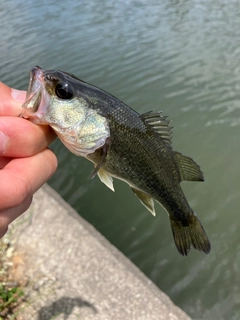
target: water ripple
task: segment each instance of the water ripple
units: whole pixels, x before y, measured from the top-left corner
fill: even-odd
[[[162,110],[174,121],[174,145],[180,151],[195,158],[204,170],[206,180],[204,184],[183,184],[187,197],[201,217],[213,244],[212,253],[206,257],[193,252],[186,260],[179,257],[174,246],[167,217],[161,208],[157,208],[159,216],[154,219],[145,212],[127,186],[117,184],[117,191],[114,195],[96,180],[90,181],[92,166],[85,161],[73,156],[58,142],[52,146],[59,159],[59,170],[50,182],[76,209],[129,257],[160,287],[166,291],[174,301],[196,319],[235,319],[239,305],[235,295],[239,290],[238,280],[239,274],[237,267],[240,262],[238,238],[239,220],[239,167],[240,83],[239,45],[240,41],[240,7],[235,0],[207,1],[203,0],[187,1],[144,1],[102,1],[100,6],[97,1],[25,1],[15,0],[6,2],[0,7],[1,81],[23,90],[27,88],[29,71],[32,66],[39,65],[44,68],[65,70],[112,93],[140,112],[151,110]]]

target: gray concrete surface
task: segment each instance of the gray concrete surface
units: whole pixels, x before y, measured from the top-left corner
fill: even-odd
[[[25,292],[28,297],[28,303],[23,303],[19,311],[19,319],[26,320],[30,319],[45,320],[49,319],[114,320],[184,320],[190,319],[184,312],[173,304],[171,300],[152,283],[145,275],[88,223],[83,219],[53,190],[46,185],[34,195],[33,203],[28,211],[13,224],[10,229],[10,236],[15,239],[17,248],[14,260],[14,276],[26,284]]]

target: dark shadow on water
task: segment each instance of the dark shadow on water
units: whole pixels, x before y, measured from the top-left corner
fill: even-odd
[[[41,308],[38,314],[38,320],[48,320],[52,319],[52,318],[62,314],[64,315],[64,320],[68,320],[67,319],[72,313],[74,308],[82,308],[84,307],[91,308],[93,313],[97,313],[97,311],[93,304],[90,303],[86,301],[79,297],[74,298],[66,297],[62,297],[49,305]]]

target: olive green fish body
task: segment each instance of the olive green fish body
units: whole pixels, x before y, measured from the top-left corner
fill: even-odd
[[[109,120],[111,143],[106,159],[102,164],[102,168],[107,171],[110,175],[126,181],[130,185],[145,192],[150,195],[164,206],[170,214],[177,209],[181,208],[185,212],[189,212],[190,208],[187,202],[180,186],[181,177],[175,157],[175,153],[170,146],[151,126],[144,123],[144,117],[133,111],[128,107],[121,103],[118,108],[115,107],[114,112],[111,111],[106,113]],[[97,165],[101,159],[101,149],[92,154],[87,157]],[[155,114],[159,119],[166,122],[165,118],[159,114]]]
[[[171,146],[171,130],[168,119],[159,113],[149,112],[141,115],[115,97],[104,91],[78,79],[74,76],[60,71],[45,71],[36,66],[32,71],[26,101],[23,106],[23,116],[33,122],[40,124],[47,124],[51,126],[68,149],[74,153],[84,157],[93,162],[95,167],[94,176],[97,174],[103,183],[113,190],[112,178],[117,178],[126,182],[132,189],[141,202],[151,213],[155,216],[154,200],[161,204],[168,212],[175,243],[179,252],[184,255],[188,254],[191,246],[206,253],[210,252],[210,243],[204,230],[196,215],[190,207],[180,186],[180,181],[203,181],[203,176],[198,165],[191,159],[173,150]]]
[[[146,200],[153,199],[158,201],[166,210],[169,214],[175,242],[180,254],[187,255],[191,245],[197,249],[207,253],[210,249],[210,244],[203,227],[190,207],[180,186],[180,181],[187,180],[203,181],[203,176],[198,165],[191,159],[180,154],[172,150],[170,136],[171,131],[168,125],[169,121],[164,117],[159,114],[149,113],[141,115],[113,97],[106,99],[104,92],[103,99],[109,103],[104,109],[104,113],[107,117],[109,121],[110,133],[110,145],[105,159],[101,165],[102,169],[111,176],[122,180],[128,183],[142,202],[142,192],[150,197]],[[102,148],[86,157],[97,165],[101,162],[102,154]],[[155,215],[153,203],[145,206]],[[189,233],[180,233],[184,225],[185,230],[189,229]],[[103,104],[99,101],[99,105]],[[195,230],[192,235],[192,230]],[[158,133],[159,130],[162,134]]]

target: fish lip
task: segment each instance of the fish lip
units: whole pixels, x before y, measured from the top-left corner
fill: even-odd
[[[29,86],[27,91],[26,100],[30,100],[32,96],[34,96],[38,90],[42,87],[44,77],[43,76],[43,70],[39,67],[37,66],[33,68],[32,69],[30,72],[30,77]]]
[[[22,107],[32,113],[36,112],[38,109],[40,105],[41,101],[43,88],[44,78],[43,70],[38,66],[35,66],[30,72],[30,79],[26,97],[26,99]]]

